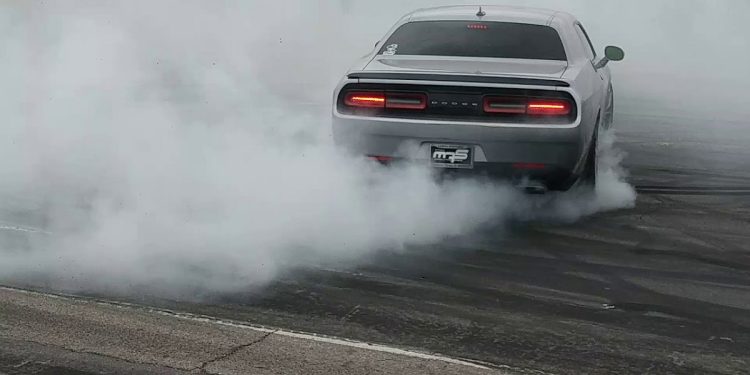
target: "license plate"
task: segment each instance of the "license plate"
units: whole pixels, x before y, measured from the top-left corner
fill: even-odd
[[[473,146],[434,144],[430,146],[431,154],[431,162],[432,166],[442,168],[458,168],[469,169],[473,168]]]

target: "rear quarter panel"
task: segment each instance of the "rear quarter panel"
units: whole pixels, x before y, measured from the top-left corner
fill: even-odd
[[[577,94],[580,101],[581,119],[581,145],[588,146],[592,138],[599,119],[602,102],[601,78],[598,72],[595,71],[588,60],[571,65],[565,74],[565,80],[571,83],[571,87]]]
[[[563,75],[562,79],[569,82],[578,95],[581,101],[581,144],[588,149],[600,116],[600,110],[603,106],[605,98],[604,83],[605,78],[595,69],[592,61],[587,57],[582,43],[575,29],[576,19],[568,14],[561,13],[550,22],[550,26],[554,27],[560,35],[564,43],[569,62],[568,68]]]

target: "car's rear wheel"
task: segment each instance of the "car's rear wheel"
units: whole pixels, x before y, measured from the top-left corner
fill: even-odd
[[[593,187],[596,185],[598,164],[597,161],[598,131],[595,131],[592,141],[589,148],[584,169],[581,175],[581,182],[584,186],[588,186]]]
[[[604,112],[604,118],[602,122],[602,127],[605,129],[609,129],[612,127],[614,120],[614,94],[611,86],[608,91],[608,100],[607,105]]]

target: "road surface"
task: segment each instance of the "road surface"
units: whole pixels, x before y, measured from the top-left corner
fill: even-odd
[[[630,115],[618,117],[619,145],[630,154],[625,163],[640,193],[636,208],[594,215],[573,224],[540,222],[516,223],[505,231],[479,233],[432,246],[414,247],[404,252],[382,254],[356,269],[302,269],[281,278],[264,290],[215,296],[209,302],[189,303],[142,297],[119,301],[151,307],[117,307],[107,295],[85,296],[108,303],[26,294],[39,307],[24,306],[23,292],[7,290],[0,295],[0,372],[11,374],[40,373],[129,373],[129,367],[142,372],[303,373],[305,364],[318,363],[314,371],[329,372],[432,373],[505,373],[542,374],[619,373],[742,374],[750,367],[750,150],[747,123]],[[399,354],[346,346],[339,343],[309,341],[310,333],[406,350]],[[82,327],[77,338],[75,324],[107,319],[108,310],[118,330],[91,333]],[[256,327],[270,327],[271,332],[303,332],[302,337],[268,336],[279,343],[244,347],[265,334]],[[182,319],[164,311],[182,312],[211,318],[204,322]],[[255,327],[257,330],[217,325],[217,320]],[[20,327],[40,327],[38,335],[25,337]],[[76,315],[76,321],[66,322],[61,311]],[[421,358],[418,353],[439,353],[438,357]],[[52,293],[49,287],[21,285]],[[58,337],[70,334],[73,345]],[[445,358],[462,359],[453,364]],[[199,366],[209,360],[213,367]],[[279,352],[283,361],[273,360]]]

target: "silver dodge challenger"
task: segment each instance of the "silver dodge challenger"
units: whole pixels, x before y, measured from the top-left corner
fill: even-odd
[[[335,143],[358,155],[366,156],[385,164],[403,161],[428,164],[442,172],[498,177],[510,180],[530,191],[565,190],[579,183],[595,184],[597,165],[597,136],[613,122],[613,91],[608,62],[622,60],[625,54],[619,47],[607,46],[603,56],[598,55],[582,24],[571,14],[549,10],[492,6],[454,6],[418,10],[405,16],[376,44],[375,49],[352,67],[334,91],[333,134]]]

